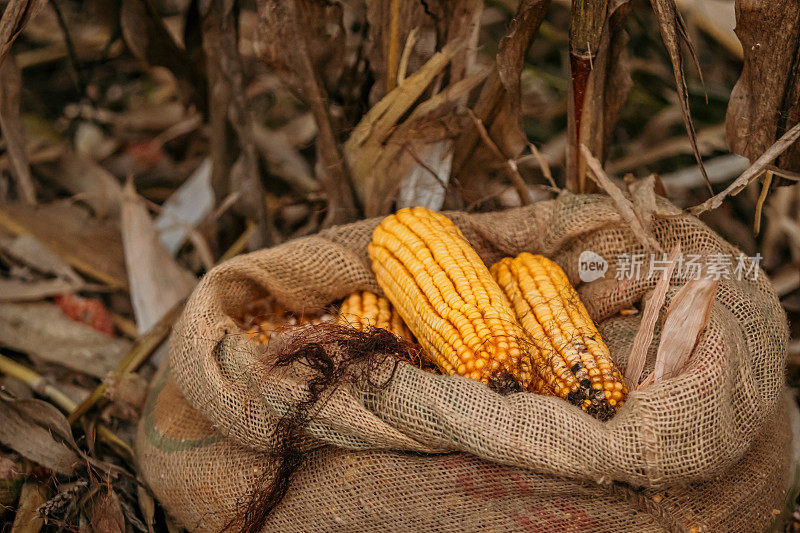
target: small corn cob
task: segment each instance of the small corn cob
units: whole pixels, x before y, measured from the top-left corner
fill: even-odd
[[[413,337],[400,316],[387,299],[368,291],[353,293],[343,301],[337,319],[337,324],[361,330],[365,330],[372,327],[386,329],[398,337],[409,342],[413,341]]]
[[[513,305],[517,319],[537,350],[531,350],[533,371],[536,375],[533,391],[562,397],[601,420],[609,419],[626,398],[627,392],[619,371],[614,364],[607,347],[563,270],[554,262],[542,256],[523,253],[514,258],[505,258],[492,266],[491,272]]]
[[[369,249],[373,269],[379,284],[433,362],[446,374],[456,374],[487,383],[511,377],[524,389],[529,386],[532,376],[530,365],[518,341],[523,335],[508,301],[484,264],[457,227],[443,215],[422,207],[403,209],[385,218],[375,231]]]

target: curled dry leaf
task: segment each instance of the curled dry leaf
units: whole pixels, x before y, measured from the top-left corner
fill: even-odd
[[[50,403],[36,399],[14,399],[4,392],[0,392],[0,442],[25,457],[58,473],[66,475],[73,474],[82,461],[76,451],[77,446],[73,439],[69,423],[60,411]]]
[[[742,43],[744,58],[742,73],[731,94],[726,120],[728,141],[731,151],[754,161],[772,146],[787,130],[800,121],[800,49],[797,44],[800,40],[800,3],[792,1],[756,0],[736,0],[736,34]],[[800,171],[800,143],[794,141],[776,160],[776,167],[795,172]]]
[[[712,279],[697,279],[690,281],[679,290],[672,300],[668,308],[657,353],[653,375],[653,383],[680,374],[685,368],[690,355],[694,349],[701,334],[705,329],[708,323],[712,306],[719,282]]]
[[[7,3],[0,19],[0,64],[2,64],[13,43],[21,33],[27,23],[47,2],[47,0],[12,0]]]
[[[516,158],[528,144],[521,126],[519,108],[514,106],[519,100],[520,78],[526,53],[539,29],[550,5],[550,0],[525,0],[520,3],[506,33],[499,43],[495,66],[488,76],[472,109],[476,117],[483,123],[491,136],[507,158]],[[465,188],[471,188],[481,175],[472,163],[487,152],[479,144],[481,140],[480,132],[474,127],[466,127],[457,139],[454,148],[453,175],[457,176]]]

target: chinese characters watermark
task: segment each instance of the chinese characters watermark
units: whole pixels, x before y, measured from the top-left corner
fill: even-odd
[[[666,253],[654,254],[635,253],[633,254],[617,254],[614,275],[615,280],[626,280],[659,279],[672,266],[673,275],[680,279],[745,280],[758,280],[759,268],[762,257],[760,253],[752,256],[716,253],[712,254],[680,254],[671,262]],[[604,277],[609,267],[608,262],[599,254],[588,250],[581,253],[578,262],[578,273],[582,281],[589,282]]]

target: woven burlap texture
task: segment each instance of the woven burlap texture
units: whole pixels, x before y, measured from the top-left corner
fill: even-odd
[[[754,279],[722,279],[707,325],[684,373],[632,394],[612,421],[601,423],[562,400],[525,393],[503,396],[472,380],[429,373],[401,363],[386,388],[341,386],[329,394],[308,430],[313,457],[346,457],[357,449],[379,457],[388,452],[465,453],[484,468],[518,467],[545,477],[553,491],[563,477],[565,490],[615,481],[652,490],[704,481],[727,472],[740,461],[767,424],[775,428],[788,334],[785,315],[763,271]],[[209,271],[192,295],[170,341],[171,377],[186,400],[218,433],[251,455],[273,451],[275,421],[306,396],[304,368],[271,369],[269,352],[247,340],[235,322],[245,304],[267,294],[298,311],[326,306],[356,290],[380,291],[369,266],[367,247],[378,218],[335,228],[273,248],[241,256]],[[657,276],[632,280],[605,279],[582,285],[577,273],[579,253],[588,249],[607,259],[612,277],[619,255],[645,253],[609,198],[598,195],[566,195],[530,206],[491,214],[449,213],[487,265],[526,250],[555,259],[576,286],[623,373],[641,317],[618,315],[619,310],[642,300],[654,286]],[[735,259],[741,253],[695,218],[684,214],[665,201],[658,202],[652,230],[665,252],[680,242],[683,254],[724,254]],[[390,453],[388,463],[451,461],[453,456],[419,459]],[[663,312],[644,371],[651,371]],[[676,274],[666,304],[685,281]],[[417,486],[436,474],[426,471],[417,482]],[[391,478],[392,467],[380,471]]]
[[[516,531],[594,533],[688,531],[743,533],[764,530],[789,498],[787,488],[790,482],[791,432],[785,407],[795,400],[787,397],[787,403],[769,418],[748,452],[728,473],[712,480],[666,489],[633,489],[625,484],[584,482],[497,464],[466,454],[425,455],[376,450],[353,451],[330,445],[311,450],[306,464],[293,481],[288,494],[270,516],[264,531],[283,533],[317,531],[360,532],[408,531],[415,532]],[[264,472],[274,472],[274,459],[268,454],[247,447],[219,433],[186,402],[165,368],[154,384],[136,442],[141,474],[169,513],[190,531],[218,532],[236,517]]]

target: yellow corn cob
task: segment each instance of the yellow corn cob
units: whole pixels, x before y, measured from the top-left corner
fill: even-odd
[[[353,293],[343,301],[337,319],[337,324],[363,330],[372,327],[386,329],[398,337],[409,342],[413,341],[413,337],[400,316],[387,299],[368,291]]]
[[[374,232],[369,248],[369,255],[379,284],[433,362],[446,374],[456,374],[487,383],[500,379],[506,381],[510,375],[524,388],[529,387],[532,375],[528,357],[524,357],[518,340],[523,335],[508,301],[484,264],[457,227],[443,215],[422,207],[403,209],[384,219]]]
[[[614,412],[625,400],[627,393],[619,371],[614,365],[608,349],[563,270],[554,262],[542,256],[523,253],[514,258],[505,258],[492,266],[491,271],[513,306],[518,320],[537,350],[531,350],[533,371],[538,379],[534,379],[534,391],[559,396],[581,407],[590,414],[604,420],[613,416]]]

